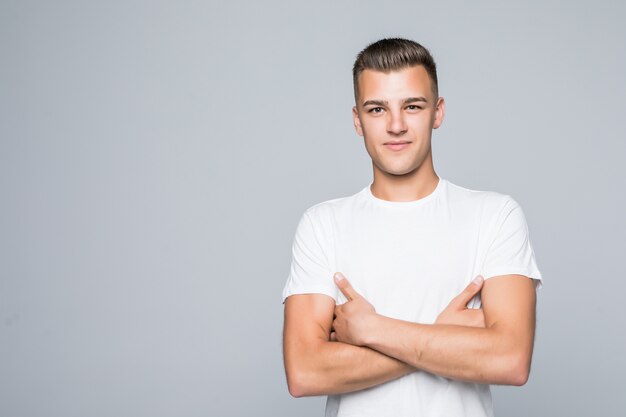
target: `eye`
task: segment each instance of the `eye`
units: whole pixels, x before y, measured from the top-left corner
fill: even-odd
[[[415,105],[408,105],[407,108],[409,110],[415,110],[422,109],[422,107]]]
[[[369,109],[368,112],[369,113],[379,114],[380,113],[384,110],[382,107],[376,107]]]

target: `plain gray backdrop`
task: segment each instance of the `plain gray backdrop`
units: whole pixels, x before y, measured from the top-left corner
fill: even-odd
[[[623,2],[595,1],[442,2],[396,1],[234,2],[170,1],[0,1],[0,415],[9,417],[46,416],[322,416],[325,398],[291,399],[286,388],[281,352],[282,313],[281,292],[289,270],[293,233],[303,211],[315,203],[356,193],[372,180],[371,162],[351,123],[351,67],[358,50],[382,37],[403,35],[430,48],[439,66],[440,93],[447,101],[446,121],[433,135],[434,167],[440,176],[467,188],[510,193],[524,208],[544,285],[539,294],[537,339],[530,382],[519,388],[494,387],[497,416],[625,416],[625,259],[625,187],[626,9]]]

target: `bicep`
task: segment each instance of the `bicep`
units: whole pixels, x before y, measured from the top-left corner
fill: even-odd
[[[498,276],[485,280],[481,295],[486,327],[491,328],[501,333],[511,345],[525,348],[530,355],[532,351],[532,345],[534,340],[536,296],[535,281],[523,275],[510,274]]]
[[[289,348],[297,348],[304,344],[309,346],[317,341],[328,341],[332,325],[335,305],[335,301],[332,297],[321,294],[299,294],[290,296],[285,300],[284,315],[284,332],[283,336],[286,353]]]

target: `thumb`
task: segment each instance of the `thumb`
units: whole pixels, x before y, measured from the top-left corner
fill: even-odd
[[[454,303],[457,307],[461,308],[465,308],[469,302],[475,295],[481,291],[484,282],[484,278],[479,274],[473,281],[468,284],[464,290],[454,299]]]
[[[334,279],[336,284],[340,290],[347,299],[349,301],[359,297],[359,295],[353,288],[346,278],[339,272],[334,273]]]

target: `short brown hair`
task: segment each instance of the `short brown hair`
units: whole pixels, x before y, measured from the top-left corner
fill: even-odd
[[[430,79],[432,88],[435,98],[438,98],[438,84],[435,61],[430,53],[425,47],[414,41],[401,38],[385,38],[370,44],[358,54],[353,67],[353,80],[355,99],[358,105],[358,77],[364,70],[368,69],[376,71],[387,72],[400,70],[409,67],[422,65],[424,67]]]

